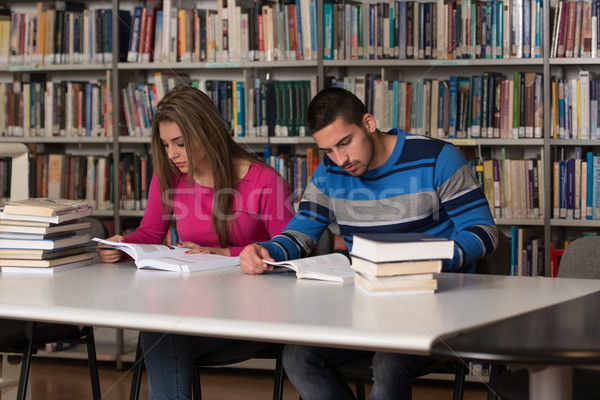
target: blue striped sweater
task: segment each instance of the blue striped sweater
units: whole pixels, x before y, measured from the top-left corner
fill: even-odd
[[[473,272],[476,260],[493,251],[496,245],[498,232],[485,197],[461,152],[448,142],[411,134],[399,129],[394,129],[387,133],[398,136],[392,155],[382,166],[368,171],[360,177],[351,177],[326,156],[314,172],[304,194],[297,213],[280,235],[260,244],[267,249],[272,257],[279,261],[307,256],[325,228],[336,220],[350,252],[353,242],[353,235],[368,232],[423,232],[455,240],[454,259],[444,261],[443,270],[457,272]]]

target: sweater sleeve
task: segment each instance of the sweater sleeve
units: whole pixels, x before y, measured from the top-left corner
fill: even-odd
[[[125,236],[123,241],[129,243],[144,243],[151,244],[162,243],[165,236],[169,228],[172,218],[171,214],[163,214],[162,207],[161,196],[157,177],[154,175],[151,182],[147,205],[140,226],[133,232]]]
[[[309,255],[313,247],[329,224],[334,221],[334,214],[330,206],[330,197],[318,186],[319,182],[323,182],[325,178],[323,163],[322,162],[314,172],[309,183],[306,188],[298,210],[295,216],[286,226],[283,232],[267,242],[260,243],[260,245],[266,248],[275,260],[280,261],[301,258]]]
[[[493,251],[497,245],[498,235],[498,229],[495,225],[488,203],[471,169],[466,163],[460,151],[453,146],[447,144],[442,150],[436,162],[435,177],[437,190],[442,205],[451,219],[455,228],[455,233],[449,238],[455,240],[455,251],[454,258],[444,263],[443,271],[469,272],[475,261]]]

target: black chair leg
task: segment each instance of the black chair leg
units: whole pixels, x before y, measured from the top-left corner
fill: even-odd
[[[282,363],[282,347],[277,352],[275,371],[275,377],[273,397],[274,400],[282,400],[283,395],[284,373]]]
[[[365,400],[366,398],[365,388],[364,381],[360,379],[357,379],[355,384],[356,390],[356,394],[357,400]]]
[[[143,371],[143,353],[141,341],[141,337],[138,336],[137,346],[135,360],[133,368],[133,375],[131,388],[130,393],[130,400],[138,400],[139,398],[141,384],[141,380]]]
[[[88,359],[88,363],[90,372],[90,376],[92,388],[93,399],[97,400],[101,400],[102,397],[100,388],[96,353],[94,336],[92,327],[86,325],[83,330],[86,340]]]
[[[495,384],[496,380],[500,374],[506,370],[506,365],[492,364],[490,370],[488,389],[487,400],[496,400],[499,398],[495,388]]]
[[[200,373],[200,367],[198,366],[194,366],[193,369],[192,385],[193,399],[196,400],[201,400],[202,396],[201,394]]]
[[[455,381],[453,397],[454,400],[463,400],[464,387],[465,377],[467,370],[465,363],[461,361],[457,361],[456,366]]]
[[[33,340],[35,329],[36,323],[33,321],[28,321],[26,331],[26,345],[23,353],[18,390],[17,395],[17,400],[25,400],[27,388],[31,362],[31,358],[33,351]]]

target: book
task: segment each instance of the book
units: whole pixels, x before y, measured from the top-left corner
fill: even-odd
[[[0,249],[0,259],[11,259],[34,260],[42,260],[67,256],[82,253],[86,251],[86,246],[74,246],[68,248],[53,250],[24,249]]]
[[[32,267],[10,266],[2,266],[1,269],[2,274],[9,273],[21,273],[25,274],[29,273],[51,275],[55,273],[61,272],[91,265],[93,261],[90,257],[90,259],[78,261],[60,265],[49,267]]]
[[[138,269],[151,269],[186,273],[221,268],[233,267],[239,265],[239,257],[229,257],[211,254],[185,254],[190,250],[186,248],[164,245],[121,243],[97,238],[93,238],[93,240],[102,244],[110,246],[122,251],[132,257]]]
[[[91,214],[91,206],[87,203],[81,201],[65,199],[35,198],[36,199],[31,199],[12,201],[7,201],[3,211],[6,214],[12,214],[36,216],[43,216],[50,217],[79,212],[83,210],[88,210]]]
[[[352,261],[351,269],[364,275],[368,275],[382,277],[389,276],[414,274],[435,273],[440,273],[442,268],[442,260],[436,260],[409,261],[376,263],[358,257],[351,257]]]
[[[16,221],[23,222],[34,222],[54,224],[58,224],[91,215],[92,208],[90,207],[85,209],[81,209],[75,212],[51,216],[26,215],[24,214],[11,214],[7,213],[2,209],[0,209],[0,224],[11,224]]]
[[[287,268],[296,272],[296,276],[300,279],[312,279],[339,282],[343,284],[350,283],[354,280],[354,272],[350,267],[350,263],[347,257],[339,253],[333,253],[329,254],[279,262],[272,262],[264,260],[267,264],[277,267]]]
[[[358,273],[354,274],[354,284],[370,292],[393,292],[407,290],[428,290],[433,291],[437,290],[437,279],[434,278],[434,274],[422,274],[404,275],[385,277],[375,277]]]
[[[77,230],[88,229],[92,226],[90,222],[80,222],[70,223],[70,222],[54,225],[46,224],[46,226],[38,226],[30,225],[27,220],[23,226],[16,221],[8,220],[0,220],[0,233],[15,233],[38,234],[53,234],[58,233],[73,232]]]
[[[351,252],[351,255],[374,262],[411,261],[421,260],[450,259],[454,257],[454,241],[446,238],[442,238],[423,233],[364,233],[366,234],[355,235]]]
[[[63,237],[44,239],[0,239],[0,249],[31,249],[46,250],[59,249],[67,247],[85,244],[90,241],[90,235],[86,234],[78,235]]]
[[[0,267],[20,267],[43,268],[52,267],[93,259],[92,253],[84,253],[70,255],[66,256],[39,260],[17,259],[0,259]]]

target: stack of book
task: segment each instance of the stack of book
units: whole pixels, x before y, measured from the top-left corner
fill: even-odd
[[[0,265],[2,273],[15,272],[30,272],[52,274],[57,272],[89,265],[92,261],[92,254],[86,252],[85,246],[90,240],[89,230],[91,222],[83,222],[78,219],[92,214],[92,207],[86,203],[80,201],[61,199],[38,198],[25,200],[7,202],[4,209],[0,210]]]
[[[448,239],[420,233],[374,233],[368,234],[355,235],[351,254],[352,262],[352,268],[355,272],[354,279],[355,285],[368,293],[391,294],[417,294],[434,293],[437,289],[437,280],[435,274],[442,272],[442,259],[451,259],[454,254],[454,241]]]

